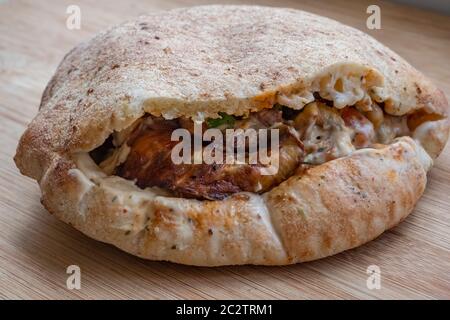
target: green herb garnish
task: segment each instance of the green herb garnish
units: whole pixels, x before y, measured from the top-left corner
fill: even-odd
[[[235,123],[235,119],[234,117],[223,112],[219,112],[220,118],[212,119],[214,118],[208,118],[206,121],[208,127],[211,128],[216,128],[225,125],[228,127],[233,127]]]

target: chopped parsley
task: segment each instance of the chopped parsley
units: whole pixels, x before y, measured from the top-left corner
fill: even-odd
[[[208,118],[206,121],[208,127],[211,128],[215,128],[226,125],[226,127],[234,127],[235,122],[235,118],[234,117],[223,112],[219,112],[220,118],[212,119],[214,118]]]

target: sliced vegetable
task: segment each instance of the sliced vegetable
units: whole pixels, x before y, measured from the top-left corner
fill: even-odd
[[[217,119],[210,118],[206,120],[207,126],[210,128],[216,128],[221,126],[226,125],[226,127],[233,127],[236,121],[234,117],[223,112],[219,112],[219,114],[221,118],[215,118]]]

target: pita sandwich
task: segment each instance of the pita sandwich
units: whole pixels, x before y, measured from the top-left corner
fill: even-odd
[[[202,266],[254,264],[259,265],[284,265],[322,258],[359,246],[375,238],[407,217],[424,191],[429,170],[446,143],[449,133],[448,106],[445,95],[424,76],[391,50],[364,33],[329,19],[298,10],[250,6],[225,6],[217,5],[179,9],[151,14],[112,28],[77,46],[66,55],[44,91],[39,111],[20,139],[15,160],[20,172],[38,181],[42,194],[42,203],[49,212],[92,238],[111,244],[142,258]],[[197,124],[222,131],[239,128],[278,128],[280,169],[274,175],[263,175],[261,164],[174,164],[169,155],[174,146],[171,136],[173,130],[183,128],[189,131]]]

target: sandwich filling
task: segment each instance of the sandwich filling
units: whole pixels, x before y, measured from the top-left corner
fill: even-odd
[[[350,154],[357,149],[372,148],[391,143],[395,138],[411,134],[424,118],[416,115],[394,116],[384,112],[382,103],[372,103],[370,107],[348,106],[338,109],[329,101],[316,96],[314,101],[297,110],[277,103],[271,108],[251,113],[246,117],[238,117],[222,113],[218,119],[208,119],[201,125],[205,128],[214,128],[224,131],[228,129],[279,129],[278,153],[279,157],[279,166],[276,174],[264,175],[261,171],[267,166],[258,162],[253,164],[244,163],[226,164],[228,163],[175,164],[171,159],[172,150],[178,142],[171,139],[172,132],[179,128],[185,128],[194,136],[194,122],[186,118],[179,118],[171,120],[147,115],[137,121],[130,127],[120,132],[113,133],[102,146],[91,152],[92,157],[103,171],[110,175],[115,175],[134,181],[139,188],[158,187],[166,190],[175,196],[200,199],[219,200],[239,192],[264,193],[288,178],[309,168]],[[210,143],[203,142],[202,148],[207,148]],[[245,156],[249,156],[248,145]]]

